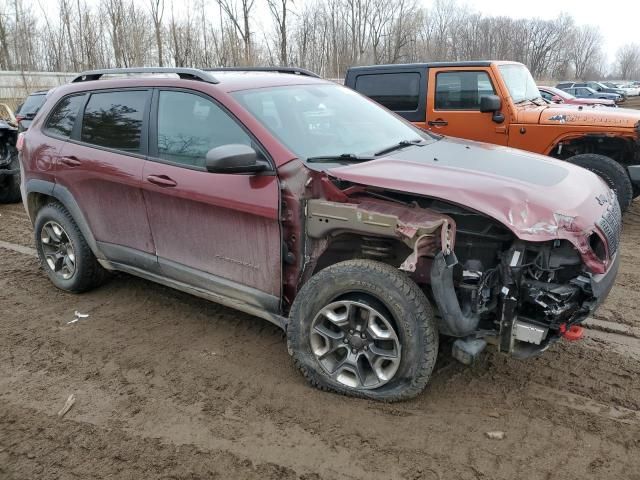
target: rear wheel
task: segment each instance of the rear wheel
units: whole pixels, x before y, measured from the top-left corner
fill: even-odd
[[[630,179],[624,167],[610,157],[598,154],[579,154],[565,160],[569,162],[591,171],[601,177],[609,187],[615,191],[622,211],[626,211],[630,205],[633,198],[633,187]]]
[[[289,350],[296,365],[311,384],[319,388],[353,396],[365,397],[385,401],[394,401],[409,398],[421,392],[428,382],[436,360],[438,348],[438,335],[435,319],[428,300],[416,284],[402,272],[388,265],[368,260],[350,260],[330,266],[316,274],[299,292],[292,307],[287,333]]]
[[[34,227],[36,248],[42,265],[53,284],[60,289],[77,293],[89,290],[101,284],[106,276],[106,271],[101,267],[69,212],[61,204],[53,203],[42,208],[37,214]]]

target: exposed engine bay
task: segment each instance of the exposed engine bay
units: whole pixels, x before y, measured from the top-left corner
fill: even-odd
[[[617,271],[616,247],[620,234],[621,215],[617,203],[600,227],[601,233],[595,230],[589,235],[589,245],[596,257],[610,265],[606,274],[594,274],[587,267],[580,252],[569,240],[559,239],[536,242],[521,240],[507,227],[481,213],[439,200],[412,197],[402,194],[380,192],[370,196],[363,192],[342,203],[310,199],[307,205],[307,232],[311,238],[323,239],[322,252],[314,265],[316,269],[347,257],[357,250],[360,257],[384,261],[406,271],[421,287],[437,308],[440,333],[457,338],[453,349],[454,357],[469,364],[488,343],[495,344],[500,351],[520,357],[527,357],[541,352],[585,319],[606,296]]]

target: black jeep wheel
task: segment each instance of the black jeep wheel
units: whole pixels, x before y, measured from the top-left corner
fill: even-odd
[[[608,186],[615,190],[622,212],[626,211],[629,207],[633,198],[633,189],[631,181],[624,167],[610,157],[598,154],[579,154],[565,160],[593,172],[602,178]]]
[[[98,262],[69,212],[61,205],[57,203],[51,203],[42,208],[37,214],[34,229],[36,247],[41,264],[53,284],[60,289],[76,293],[84,292],[100,285],[106,277],[106,272]]]
[[[17,152],[11,146],[7,145],[3,148],[0,148],[0,158],[12,157],[7,169],[11,170],[18,170],[18,172],[13,174],[0,176],[0,203],[14,203],[19,202],[21,198],[20,185],[19,162]]]
[[[428,382],[435,364],[438,348],[438,333],[435,319],[429,302],[417,285],[402,272],[386,264],[368,260],[350,260],[330,266],[316,274],[299,292],[293,304],[287,329],[288,347],[296,365],[313,386],[347,395],[386,401],[395,401],[413,397],[422,391]]]

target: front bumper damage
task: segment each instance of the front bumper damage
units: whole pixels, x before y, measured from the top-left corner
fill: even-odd
[[[547,291],[530,281],[522,279],[519,270],[521,266],[518,250],[514,250],[506,268],[506,280],[500,289],[494,329],[479,329],[481,317],[479,313],[471,308],[469,303],[460,304],[461,288],[454,289],[453,272],[458,263],[455,254],[446,255],[439,253],[434,259],[431,272],[431,283],[433,295],[439,311],[439,326],[441,333],[458,338],[454,344],[453,355],[464,363],[471,363],[488,342],[496,345],[498,350],[518,358],[526,358],[540,354],[561,338],[571,327],[584,321],[604,302],[612,288],[619,269],[620,255],[616,253],[611,260],[607,271],[602,274],[582,274],[569,285],[551,286]],[[530,298],[571,298],[579,289],[582,294],[580,303],[573,304],[568,300],[564,306],[545,304],[539,299],[539,304],[548,306],[549,317],[557,320],[533,318],[520,314],[521,306]],[[542,297],[543,293],[551,297]],[[564,314],[564,307],[568,313]]]
[[[531,319],[519,317],[517,311],[518,298],[513,295],[513,289],[504,290],[501,301],[504,307],[501,311],[500,324],[500,332],[498,344],[500,351],[510,354],[518,358],[527,358],[542,353],[562,337],[570,328],[583,322],[604,302],[612,288],[619,269],[620,256],[616,254],[611,260],[608,270],[602,274],[590,274],[579,280],[585,282],[580,287],[590,294],[590,298],[583,301],[581,307],[565,322],[555,325],[546,325]]]

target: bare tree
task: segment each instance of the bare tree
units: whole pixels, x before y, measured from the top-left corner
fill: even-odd
[[[245,65],[250,65],[252,58],[252,41],[251,36],[252,34],[249,21],[251,12],[254,6],[255,0],[216,0],[222,10],[228,18],[241,38],[244,46],[244,61]],[[240,5],[238,8],[238,1]]]
[[[162,67],[164,65],[163,60],[163,51],[162,28],[162,23],[164,12],[164,6],[165,8],[164,0],[149,0],[150,2],[151,17],[154,25],[155,36],[158,59],[158,66]]]
[[[569,44],[568,53],[574,67],[575,77],[579,79],[585,79],[585,75],[590,69],[594,68],[594,62],[597,61],[601,50],[602,36],[598,27],[586,25],[576,28],[572,39]]]
[[[640,44],[633,44],[626,44],[619,48],[616,54],[616,61],[618,72],[622,80],[623,79],[631,79],[632,76],[640,75]]]
[[[331,78],[342,77],[349,66],[357,64],[444,60],[503,59],[523,62],[537,78],[596,77],[603,75],[602,37],[597,27],[577,26],[569,15],[550,20],[488,16],[471,10],[457,0],[436,0],[427,8],[418,0],[305,0],[298,3],[293,0],[60,0],[0,0],[0,68],[74,71],[99,67],[160,65],[193,66],[226,66],[272,64],[299,65]],[[634,66],[640,64],[639,46],[631,44],[618,51],[616,66],[622,76],[629,78],[640,74]],[[263,8],[268,17],[257,20]]]
[[[287,16],[289,12],[289,8],[290,4],[293,4],[293,0],[266,0],[273,19],[275,23],[278,34],[279,60],[280,65],[284,66],[288,66],[288,57],[287,42],[288,38],[287,23]]]
[[[10,41],[9,24],[11,17],[5,4],[3,1],[0,5],[0,69],[5,70],[11,70],[12,68],[11,56],[9,52],[9,39]]]

